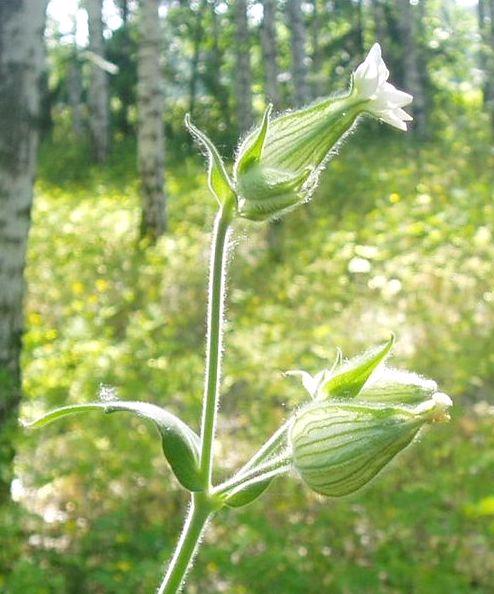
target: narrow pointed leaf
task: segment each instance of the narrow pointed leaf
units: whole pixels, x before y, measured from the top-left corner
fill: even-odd
[[[231,181],[227,173],[222,159],[212,141],[200,130],[193,125],[188,114],[185,117],[185,124],[188,130],[195,140],[206,150],[208,158],[208,183],[211,191],[221,205],[226,201],[234,196],[234,193]]]
[[[372,348],[357,357],[353,358],[336,370],[333,376],[324,386],[323,391],[325,396],[344,397],[355,397],[360,391],[366,382],[380,363],[386,359],[394,343],[394,335],[385,343]]]
[[[240,149],[242,156],[237,166],[239,174],[243,172],[253,163],[260,160],[269,124],[269,119],[272,109],[272,104],[268,104],[265,111],[262,122],[260,127],[254,131],[254,133],[245,140],[245,145],[249,147],[246,150]],[[251,137],[255,135],[257,131],[257,135],[252,141]]]
[[[106,414],[121,411],[130,412],[154,422],[160,434],[164,453],[178,481],[186,488],[191,491],[198,491],[204,489],[199,469],[199,462],[200,440],[196,433],[186,424],[176,416],[164,409],[150,403],[134,401],[120,401],[116,400],[108,402],[97,402],[85,404],[68,406],[56,409],[24,426],[31,428],[36,428],[44,426],[52,422],[67,416],[97,410],[103,410]]]

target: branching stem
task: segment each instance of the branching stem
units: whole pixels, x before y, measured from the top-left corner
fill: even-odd
[[[228,234],[234,205],[228,201],[220,209],[215,220],[212,244],[208,301],[206,365],[206,373],[201,430],[201,445],[200,464],[204,485],[204,491],[192,494],[192,502],[177,546],[157,594],[176,594],[183,584],[187,572],[191,564],[205,526],[214,511],[221,505],[220,500],[211,493],[211,479],[213,463],[213,444],[215,433],[220,377],[222,341],[222,328],[225,294],[225,282],[227,255]]]

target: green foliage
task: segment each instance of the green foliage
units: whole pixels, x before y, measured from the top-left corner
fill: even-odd
[[[103,410],[106,414],[121,411],[133,413],[140,417],[153,421],[160,435],[164,454],[173,470],[176,477],[183,486],[191,491],[199,491],[203,489],[203,483],[200,472],[199,463],[200,454],[199,449],[200,440],[197,434],[187,425],[177,417],[161,407],[145,402],[118,401],[111,396],[108,401],[71,405],[55,409],[37,419],[25,424],[30,428],[39,428],[65,417],[77,414]],[[103,400],[105,400],[105,390],[103,390]]]
[[[239,228],[228,318],[236,322],[226,330],[230,349],[226,358],[220,428],[225,473],[237,468],[281,421],[287,411],[307,398],[298,384],[283,378],[280,372],[297,366],[315,372],[333,358],[336,343],[349,355],[395,329],[400,339],[392,365],[413,368],[433,378],[462,405],[450,423],[424,436],[424,444],[402,457],[379,483],[350,498],[327,505],[288,477],[273,484],[267,494],[244,511],[233,511],[218,520],[207,535],[213,546],[205,547],[195,566],[188,590],[216,591],[221,580],[232,594],[275,592],[318,594],[325,587],[341,593],[384,592],[489,593],[493,588],[494,565],[491,476],[494,469],[492,407],[481,403],[493,386],[493,245],[492,168],[485,167],[486,148],[475,129],[476,144],[467,143],[458,131],[454,141],[416,148],[390,136],[385,147],[368,143],[365,128],[351,152],[345,150],[329,167],[310,209],[301,209],[285,220],[284,263],[273,270],[262,228],[248,223],[248,242]],[[185,162],[169,180],[171,231],[155,248],[136,251],[137,196],[131,171],[124,175],[125,153],[107,170],[86,169],[78,182],[60,159],[56,185],[49,170],[62,151],[45,147],[37,198],[27,272],[30,287],[24,357],[25,404],[22,418],[32,418],[52,407],[93,400],[102,386],[114,386],[121,399],[145,399],[172,409],[188,422],[199,417],[202,381],[208,233],[214,205],[203,191],[204,177],[192,163]],[[6,594],[22,594],[40,571],[49,593],[149,593],[156,585],[155,580],[178,534],[184,501],[163,461],[158,442],[139,418],[129,419],[129,430],[122,432],[122,419],[93,417],[90,426],[74,417],[68,426],[56,425],[45,436],[28,436],[20,446],[16,468],[22,484],[19,513],[6,519],[10,573],[2,578]],[[29,533],[20,549],[18,530]]]

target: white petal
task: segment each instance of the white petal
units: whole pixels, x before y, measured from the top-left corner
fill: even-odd
[[[371,97],[377,92],[381,77],[380,64],[382,62],[381,55],[381,47],[376,42],[372,47],[364,61],[356,69],[353,76],[355,90],[361,99],[366,99]]]
[[[395,114],[399,117],[404,121],[412,121],[413,117],[402,109],[398,107],[393,110]]]
[[[383,85],[383,91],[389,98],[390,103],[397,107],[403,107],[411,103],[413,99],[412,95],[398,89],[388,82]]]
[[[406,131],[407,129],[406,123],[395,114],[394,110],[387,110],[375,115],[376,115],[383,121],[401,130]]]
[[[382,54],[380,44],[376,42],[373,45],[369,51],[365,60],[365,61],[369,61],[375,63],[373,64],[379,65],[380,62],[382,62]]]

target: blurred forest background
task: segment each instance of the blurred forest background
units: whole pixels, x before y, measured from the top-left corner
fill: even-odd
[[[370,120],[363,121],[328,167],[315,200],[277,224],[237,224],[235,258],[231,271],[226,353],[218,453],[226,472],[234,470],[303,397],[299,384],[281,375],[285,369],[302,368],[314,372],[327,365],[339,344],[348,357],[395,332],[399,338],[393,363],[435,378],[456,403],[453,421],[427,434],[379,480],[357,495],[340,500],[322,500],[288,477],[275,483],[265,497],[243,510],[225,513],[210,528],[186,589],[189,593],[272,594],[457,594],[494,592],[494,243],[494,0],[404,0],[194,0],[60,1],[48,0],[5,0],[0,3],[0,592],[7,594],[150,594],[179,532],[186,500],[165,465],[153,427],[129,416],[79,416],[34,434],[18,431],[16,417],[31,418],[55,406],[93,400],[100,392],[164,404],[197,428],[201,405],[209,234],[215,205],[205,186],[205,166],[182,125],[186,111],[213,138],[225,156],[232,155],[238,138],[258,119],[268,99],[281,111],[348,88],[350,73],[376,39],[381,43],[393,83],[414,95],[412,131],[404,135]],[[28,228],[26,287],[21,283]],[[33,196],[37,143],[39,159]]]

